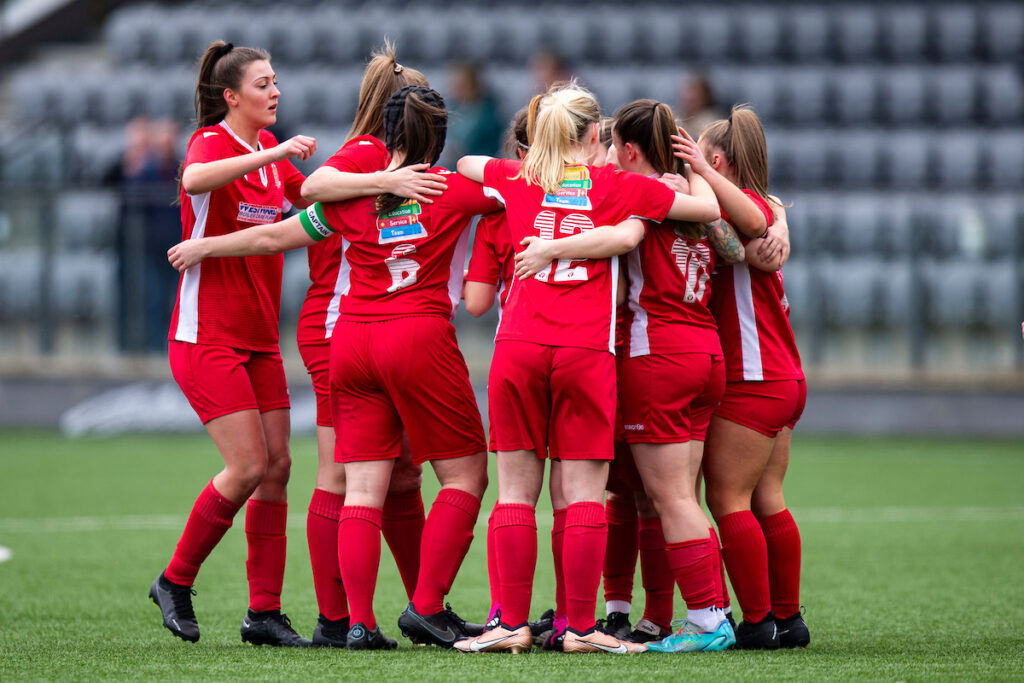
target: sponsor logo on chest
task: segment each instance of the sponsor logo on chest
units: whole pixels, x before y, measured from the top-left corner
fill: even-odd
[[[280,211],[280,207],[239,202],[239,208],[236,221],[241,222],[257,224],[267,224],[274,223]]]

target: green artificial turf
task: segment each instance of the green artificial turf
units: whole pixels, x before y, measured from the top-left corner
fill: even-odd
[[[57,435],[14,431],[0,434],[0,543],[12,556],[0,564],[0,679],[228,679],[489,680],[872,679],[876,680],[979,679],[1024,679],[1024,448],[1018,443],[957,440],[795,438],[786,495],[802,532],[804,551],[802,597],[813,639],[809,650],[766,653],[733,652],[683,655],[573,656],[541,652],[519,655],[465,655],[401,643],[398,652],[355,653],[333,650],[287,651],[243,646],[237,632],[247,601],[241,516],[201,570],[194,601],[203,636],[197,645],[176,640],[161,626],[159,611],[147,599],[148,584],[167,563],[194,497],[220,466],[216,450],[204,435],[130,436],[69,441]],[[298,631],[309,637],[317,615],[303,527],[315,470],[314,442],[307,438],[294,439],[289,556],[283,602]],[[449,598],[459,614],[474,622],[484,619],[488,604],[483,524],[495,494],[493,475],[475,541]],[[376,598],[377,615],[386,634],[399,636],[395,621],[406,601],[394,564],[385,549]],[[553,574],[547,540],[549,506],[542,502],[540,551],[533,614],[554,604]],[[429,506],[437,482],[428,472],[424,494]],[[638,579],[634,610],[639,615],[643,598]]]

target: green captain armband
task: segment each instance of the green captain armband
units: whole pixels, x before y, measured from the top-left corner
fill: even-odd
[[[318,242],[324,240],[336,231],[328,222],[325,217],[321,203],[316,202],[299,214],[301,224],[308,235],[314,240]]]

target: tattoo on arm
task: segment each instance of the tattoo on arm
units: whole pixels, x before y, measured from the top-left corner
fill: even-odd
[[[730,263],[738,263],[744,261],[744,248],[733,227],[723,219],[719,219],[705,226],[710,243],[718,254],[726,261]]]

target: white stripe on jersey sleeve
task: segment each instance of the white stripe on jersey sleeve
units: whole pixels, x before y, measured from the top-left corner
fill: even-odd
[[[743,369],[743,376],[745,381],[763,381],[763,370],[758,330],[753,298],[749,266],[745,263],[738,263],[733,265],[734,286],[741,342]]]
[[[187,269],[183,275],[179,294],[178,321],[174,336],[174,340],[197,344],[198,330],[198,303],[200,284],[201,268],[203,264],[199,263]],[[209,192],[189,197],[196,220],[190,239],[198,239],[204,237],[208,216],[211,196]]]
[[[351,284],[350,280],[351,266],[345,256],[350,242],[342,237],[341,258],[339,271],[334,290],[334,294],[328,306],[325,329],[325,339],[331,339],[335,325],[340,315],[340,299],[348,294]]]
[[[497,199],[502,205],[505,205],[505,201],[503,197],[497,189],[486,186],[483,186],[483,192],[486,197]]]
[[[611,283],[610,320],[609,350],[613,355],[615,352],[615,340],[616,324],[617,320],[616,315],[617,293],[619,278],[619,265],[618,261],[619,257],[617,255],[611,257],[610,262]]]
[[[461,296],[469,242],[471,221],[467,223],[457,242],[450,266],[450,270],[448,282],[448,291],[452,307],[450,318],[454,319]]]
[[[641,264],[639,249],[635,249],[627,254],[627,268],[629,276],[629,291],[627,304],[634,315],[630,328],[630,337],[629,346],[630,358],[650,354],[650,349],[648,331],[648,312],[640,305],[640,297],[644,284],[644,276]]]

